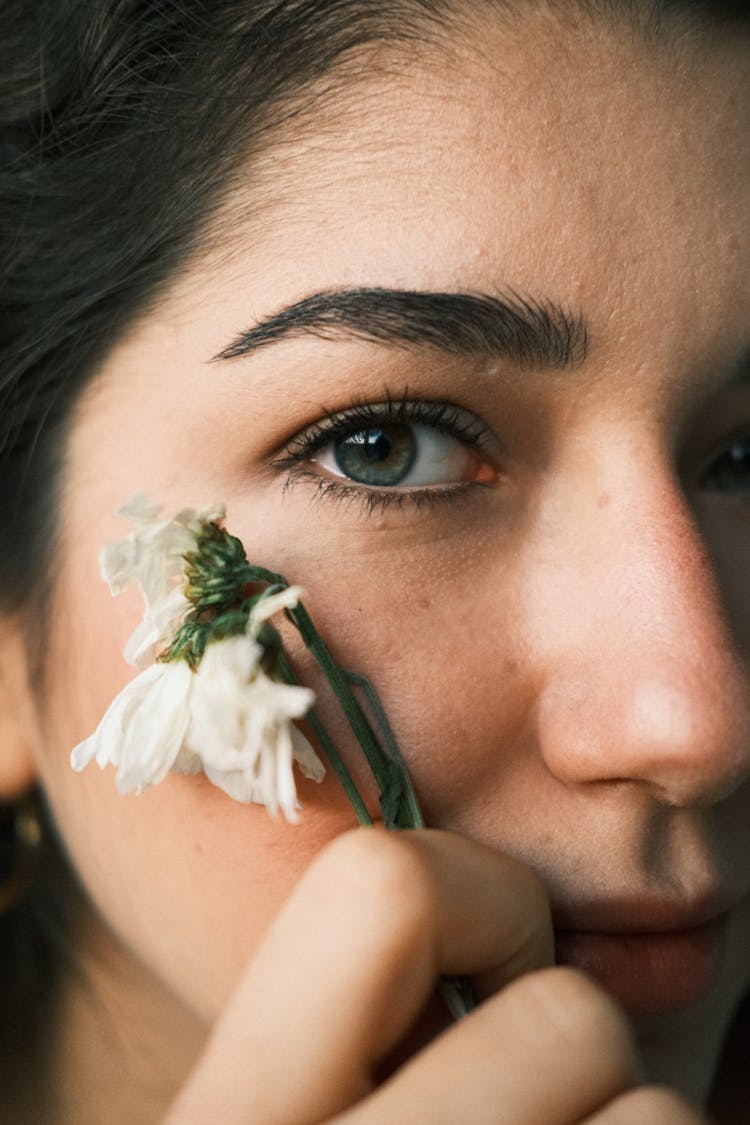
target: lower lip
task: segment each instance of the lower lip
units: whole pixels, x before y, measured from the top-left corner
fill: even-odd
[[[560,930],[555,933],[557,962],[581,969],[595,979],[633,1016],[681,1011],[705,1000],[715,985],[721,965],[727,919],[723,917],[703,925],[679,931],[634,933],[606,933]]]

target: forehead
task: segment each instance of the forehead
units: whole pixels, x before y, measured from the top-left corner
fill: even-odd
[[[302,119],[299,131],[278,141],[236,190],[227,213],[244,219],[230,224],[232,253],[224,245],[216,260],[229,289],[253,293],[253,313],[261,316],[312,291],[347,285],[384,285],[411,288],[514,289],[544,294],[567,305],[594,305],[623,313],[632,295],[651,294],[651,314],[663,323],[665,306],[682,305],[694,328],[696,315],[711,324],[750,291],[746,232],[750,209],[750,42],[708,33],[649,42],[628,28],[547,16],[517,21],[478,20],[457,30],[452,40],[376,58]],[[645,330],[640,307],[638,332]]]

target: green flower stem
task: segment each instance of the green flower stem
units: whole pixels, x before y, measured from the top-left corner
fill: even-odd
[[[415,826],[411,819],[409,803],[404,800],[406,787],[406,774],[400,758],[391,758],[382,748],[363,710],[351,689],[347,675],[336,663],[326,645],[303,606],[299,605],[287,612],[300,633],[302,639],[322,670],[336,695],[352,730],[359,742],[381,791],[381,805],[385,826],[408,828]]]
[[[468,977],[446,977],[440,977],[437,991],[454,1020],[459,1020],[468,1014],[476,1008],[476,1002],[472,986]]]
[[[305,717],[320,745],[322,750],[337,776],[351,804],[360,825],[372,826],[373,822],[366,805],[341,757],[338,753],[329,735],[313,709]]]
[[[299,604],[287,612],[297,628],[305,644],[326,676],[342,707],[353,731],[362,745],[377,781],[382,787],[387,783],[389,759],[378,742],[373,730],[362,709],[352,692],[346,675],[336,662],[303,606]]]
[[[379,726],[392,760],[396,761],[400,766],[403,778],[404,788],[403,798],[406,804],[410,827],[417,828],[425,828],[425,823],[407,769],[384,709],[377,694],[369,680],[360,674],[348,671],[345,674],[349,682],[360,689],[364,694]]]
[[[305,717],[332,768],[336,774],[355,812],[358,822],[363,825],[372,825],[373,821],[365,804],[345,764],[323,724],[312,708]],[[299,684],[282,650],[277,655],[280,673],[288,684]]]

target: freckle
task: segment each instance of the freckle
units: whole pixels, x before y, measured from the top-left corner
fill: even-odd
[[[601,509],[609,505],[610,501],[610,497],[607,492],[603,492],[597,499],[597,507]]]
[[[417,607],[421,610],[429,610],[431,603],[429,599],[419,599],[417,602]]]

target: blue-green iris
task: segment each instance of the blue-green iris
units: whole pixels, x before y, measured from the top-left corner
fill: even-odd
[[[402,424],[395,423],[361,430],[338,440],[334,445],[334,457],[339,470],[353,481],[375,487],[395,486],[403,482],[413,467],[417,456],[417,443],[412,427]]]

